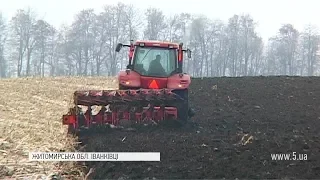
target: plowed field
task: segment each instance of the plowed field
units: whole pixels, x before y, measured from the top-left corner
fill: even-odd
[[[108,152],[131,151],[147,151],[161,152],[161,162],[98,162],[88,163],[89,168],[96,168],[91,178],[98,179],[106,178],[115,179],[119,178],[138,179],[151,178],[164,179],[186,179],[249,178],[259,179],[264,178],[297,178],[301,179],[310,178],[320,178],[320,78],[280,77],[247,77],[243,78],[209,78],[193,80],[191,88],[191,101],[197,112],[195,120],[198,124],[197,129],[185,129],[175,130],[162,129],[145,132],[109,132],[102,135],[87,135],[82,137],[85,151],[103,151]],[[292,160],[272,161],[271,154],[279,153],[289,153],[293,159],[296,152],[296,159],[302,158],[304,160]],[[126,137],[125,141],[121,140]]]
[[[225,78],[214,78],[194,79],[191,86],[190,100],[196,112],[194,119],[198,126],[193,128],[187,128],[175,130],[165,128],[132,132],[114,131],[109,131],[102,134],[87,134],[80,136],[80,147],[82,151],[152,151],[161,152],[161,162],[91,162],[86,164],[85,175],[91,167],[95,171],[89,176],[94,179],[143,179],[147,178],[166,179],[180,179],[251,178],[257,179],[266,178],[277,178],[320,179],[320,78],[296,77],[255,77]],[[60,170],[63,166],[49,163],[30,163],[27,159],[27,151],[47,151],[72,150],[72,139],[65,137],[66,129],[61,126],[61,115],[66,113],[70,104],[73,90],[82,89],[99,89],[114,88],[116,84],[115,79],[99,78],[50,78],[46,79],[15,79],[1,80],[0,99],[0,176],[25,177],[34,174],[42,174],[47,175],[51,172],[73,172],[68,174],[80,175],[70,166],[64,166],[70,169]],[[270,154],[289,153],[292,159],[295,152],[297,160],[273,161]],[[308,160],[298,160],[303,157]]]

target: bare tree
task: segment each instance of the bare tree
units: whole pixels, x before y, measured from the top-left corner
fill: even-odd
[[[57,55],[56,54],[56,58],[58,62],[55,63],[57,68],[58,66],[59,68],[58,70],[60,74],[67,75],[75,75],[77,70],[76,63],[77,60],[74,58],[74,54],[73,52],[76,47],[74,46],[73,41],[71,35],[71,28],[65,25],[62,25],[60,29],[58,30],[56,42],[56,47],[55,51]]]
[[[300,72],[301,75],[304,75],[304,70],[306,70],[306,75],[310,76],[314,75],[315,69],[317,64],[319,60],[319,58],[317,55],[317,53],[319,49],[319,35],[317,30],[316,27],[312,26],[313,25],[308,25],[302,33],[301,36],[301,51],[299,64]]]
[[[318,29],[309,24],[301,34],[290,24],[285,24],[280,27],[278,33],[266,42],[266,46],[256,30],[257,22],[249,14],[233,15],[226,23],[218,19],[213,20],[203,15],[194,15],[187,13],[175,14],[171,16],[165,16],[161,10],[156,8],[149,8],[143,13],[132,5],[120,3],[114,5],[105,5],[102,13],[96,14],[93,9],[86,9],[77,13],[72,24],[63,26],[58,30],[48,22],[36,18],[35,13],[30,9],[18,10],[7,26],[0,14],[0,77],[11,76],[15,74],[19,76],[28,75],[50,76],[59,75],[106,75],[113,76],[127,65],[127,51],[116,53],[115,48],[118,42],[123,43],[138,39],[171,41],[178,43],[182,42],[193,51],[192,59],[184,59],[184,71],[194,76],[246,76],[269,75],[315,75],[319,69],[319,62],[318,47],[320,40]]]
[[[6,77],[6,71],[7,66],[5,56],[5,47],[7,36],[7,27],[4,19],[1,12],[0,13],[0,76],[1,78]]]
[[[38,20],[35,25],[35,38],[35,49],[37,58],[33,58],[35,70],[36,75],[41,75],[43,78],[45,75],[45,65],[47,64],[51,66],[51,73],[50,73],[52,76],[54,69],[54,65],[51,58],[53,58],[52,55],[49,58],[49,54],[51,54],[52,47],[55,42],[54,41],[55,32],[56,32],[55,28],[50,25],[50,24],[43,20]]]
[[[88,75],[88,70],[90,62],[92,59],[92,52],[94,44],[95,44],[93,34],[94,24],[96,16],[93,9],[86,9],[77,14],[70,30],[71,30],[70,34],[69,34],[72,41],[72,45],[75,47],[72,54],[74,59],[76,60],[77,74],[78,75]]]
[[[228,36],[228,56],[230,61],[228,62],[229,64],[228,68],[231,76],[236,76],[239,74],[237,70],[238,61],[239,57],[239,48],[238,50],[239,44],[239,37],[240,25],[239,16],[237,15],[235,15],[229,19],[227,32]]]
[[[165,16],[164,16],[162,11],[158,9],[153,8],[149,8],[146,13],[145,16],[146,14],[147,23],[146,28],[144,32],[144,39],[153,40],[164,40],[166,39],[165,34],[167,33],[163,32],[166,30],[167,25],[165,21]]]
[[[165,31],[165,40],[178,43],[182,42],[186,46],[188,46],[190,41],[190,34],[191,36],[189,29],[191,29],[192,18],[191,14],[186,13],[182,13],[180,14],[176,14],[171,17],[167,18],[167,25]],[[189,61],[186,57],[184,60],[184,65],[183,67],[184,71],[190,72],[191,65],[192,61]]]
[[[25,63],[26,67],[26,70],[25,75],[29,76],[30,75],[31,67],[31,58],[32,54],[35,44],[34,31],[35,33],[35,14],[30,8],[26,10],[18,10],[14,17],[12,18],[11,23],[12,30],[13,32],[11,38],[12,45],[14,46],[18,53],[18,60],[16,64],[17,66],[17,73],[18,77],[22,76],[23,70],[23,64]],[[25,56],[26,57],[26,61],[24,62],[24,61]]]
[[[279,30],[278,40],[280,44],[278,45],[280,45],[278,49],[278,54],[280,58],[281,70],[281,74],[286,75],[294,75],[295,72],[296,58],[295,58],[297,47],[299,32],[290,24],[284,24]]]

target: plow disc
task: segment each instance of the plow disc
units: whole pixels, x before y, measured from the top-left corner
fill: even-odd
[[[123,124],[157,124],[166,121],[184,121],[180,119],[178,111],[185,111],[188,106],[183,106],[188,101],[187,97],[181,96],[169,89],[140,89],[136,90],[102,90],[76,91],[74,94],[74,102],[75,106],[69,110],[68,114],[63,115],[63,124],[69,126],[69,131],[75,132],[81,128],[89,129],[96,127],[107,125],[114,127],[122,127]]]

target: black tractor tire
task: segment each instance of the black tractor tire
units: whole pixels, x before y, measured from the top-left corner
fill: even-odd
[[[125,90],[128,89],[124,86],[120,84],[119,83],[118,89],[121,90]]]
[[[178,117],[179,121],[181,121],[183,123],[187,123],[189,120],[189,102],[188,89],[184,89],[186,90],[178,90],[174,92],[177,93],[180,97],[184,99],[185,100],[180,101],[177,104],[178,113]]]
[[[72,126],[74,125],[68,125],[68,129],[67,132],[68,134],[74,136],[72,135],[76,135],[76,129]]]
[[[188,122],[189,121],[188,108],[188,103],[189,102],[185,101],[181,103],[178,108],[178,119],[184,123]]]

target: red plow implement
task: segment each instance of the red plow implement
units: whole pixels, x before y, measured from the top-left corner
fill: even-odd
[[[81,127],[88,128],[92,126],[96,126],[108,124],[116,126],[119,126],[121,122],[125,122],[143,124],[149,124],[150,122],[157,123],[164,120],[178,120],[178,111],[175,104],[185,100],[176,94],[170,89],[139,89],[137,90],[102,90],[76,91],[74,94],[74,101],[75,107],[71,108],[67,114],[63,116],[63,124],[69,126],[69,129],[76,130]]]

